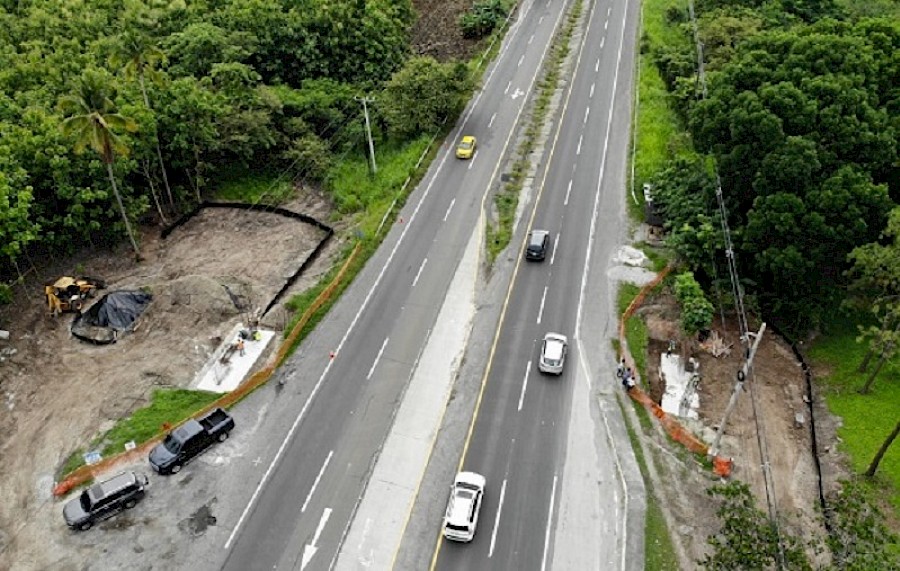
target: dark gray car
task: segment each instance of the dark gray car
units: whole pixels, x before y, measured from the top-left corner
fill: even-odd
[[[64,506],[63,513],[66,523],[70,528],[85,531],[91,528],[94,523],[108,518],[125,509],[133,508],[144,496],[148,480],[145,475],[139,475],[134,472],[126,472],[117,475],[110,479],[102,482],[93,484]]]
[[[549,247],[549,231],[543,230],[532,230],[529,234],[525,252],[526,259],[539,261],[545,259],[547,251]]]

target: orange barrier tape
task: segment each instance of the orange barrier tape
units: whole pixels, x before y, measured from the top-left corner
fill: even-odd
[[[636,386],[629,389],[629,396],[635,401],[645,406],[660,423],[673,440],[683,445],[693,453],[705,455],[709,455],[709,446],[686,429],[674,418],[668,414],[642,390]],[[628,347],[625,332],[626,322],[643,303],[647,295],[670,273],[672,266],[667,266],[651,282],[644,286],[628,306],[620,319],[618,331],[619,335],[620,357],[625,359],[627,365],[637,374],[635,363]],[[733,462],[729,459],[716,456],[713,460],[713,468],[715,473],[723,478],[730,475]]]
[[[229,408],[269,380],[274,372],[285,360],[291,347],[315,312],[331,297],[359,252],[362,244],[358,243],[331,283],[324,289],[300,318],[278,350],[274,359],[257,371],[246,381],[233,390],[193,414],[191,418],[204,414],[215,408]],[[96,464],[82,466],[65,476],[65,478],[54,486],[53,495],[58,497],[66,494],[74,488],[82,485],[102,473],[106,472],[117,465],[132,462],[149,453],[149,450],[159,442],[165,434],[188,420],[186,418],[182,423],[162,428],[154,437],[131,450],[105,458]]]

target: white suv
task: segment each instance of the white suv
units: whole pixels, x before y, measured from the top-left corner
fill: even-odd
[[[560,334],[551,332],[546,334],[543,341],[539,363],[539,370],[544,373],[562,374],[565,362],[567,351],[567,337]]]
[[[456,541],[468,542],[473,539],[482,502],[486,480],[484,476],[473,472],[461,472],[457,474],[451,489],[451,493],[444,520],[443,536],[448,539]]]

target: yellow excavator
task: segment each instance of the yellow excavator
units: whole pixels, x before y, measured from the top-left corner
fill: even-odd
[[[49,312],[53,317],[65,312],[73,312],[80,313],[84,306],[87,299],[94,297],[96,290],[105,288],[105,281],[95,278],[62,276],[54,282],[45,284],[45,291]]]

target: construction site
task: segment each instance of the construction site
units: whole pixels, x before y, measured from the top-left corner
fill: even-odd
[[[252,362],[258,368],[274,350],[291,315],[279,302],[315,284],[332,265],[342,242],[318,225],[270,211],[235,208],[202,208],[169,231],[164,239],[162,230],[145,229],[142,238],[143,261],[137,265],[123,251],[85,252],[72,258],[49,260],[15,287],[15,303],[0,308],[0,328],[9,332],[8,340],[0,340],[0,392],[4,402],[0,422],[0,482],[0,568],[41,569],[53,565],[46,548],[48,536],[64,539],[67,530],[61,525],[59,500],[51,494],[65,462],[72,455],[86,452],[89,444],[136,410],[148,404],[154,389],[173,387],[224,391],[232,387],[214,387],[225,376],[243,378],[251,367],[223,376],[221,370],[236,332],[252,324],[267,333],[265,349],[250,341],[248,349],[259,349]],[[136,292],[149,298],[142,312],[126,328],[82,326],[88,340],[75,337],[72,325],[113,292]],[[314,220],[328,220],[330,205],[312,192],[282,207]],[[219,374],[209,368],[209,363],[219,364]]]

